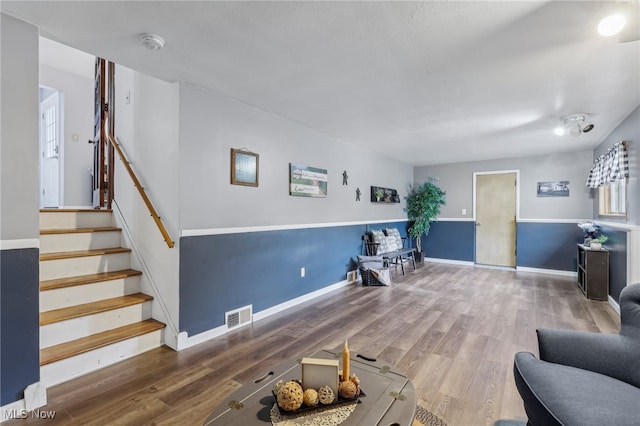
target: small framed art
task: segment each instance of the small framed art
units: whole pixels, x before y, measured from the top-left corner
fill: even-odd
[[[244,150],[231,148],[231,184],[257,187],[259,183],[259,154]]]

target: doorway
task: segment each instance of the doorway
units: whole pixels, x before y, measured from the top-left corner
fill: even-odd
[[[40,149],[40,208],[56,208],[60,207],[62,180],[63,148],[61,149],[61,140],[63,133],[62,93],[57,90],[45,87],[40,87],[39,145]]]
[[[516,225],[519,201],[518,196],[519,171],[503,171],[474,173],[475,245],[475,264],[504,267],[512,268],[516,266]]]

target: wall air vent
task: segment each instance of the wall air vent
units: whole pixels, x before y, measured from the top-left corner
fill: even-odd
[[[231,311],[225,313],[225,324],[227,325],[227,329],[232,329],[248,323],[252,323],[252,305],[247,305],[247,306]]]

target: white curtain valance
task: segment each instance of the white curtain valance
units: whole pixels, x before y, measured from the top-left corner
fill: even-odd
[[[604,154],[596,159],[590,171],[587,179],[586,186],[590,188],[596,188],[607,184],[611,182],[628,178],[629,174],[628,156],[625,142],[618,142]]]

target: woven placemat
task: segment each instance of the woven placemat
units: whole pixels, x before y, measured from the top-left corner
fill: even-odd
[[[413,423],[413,426],[447,426],[447,423],[423,407],[417,406],[416,412],[416,416]]]

